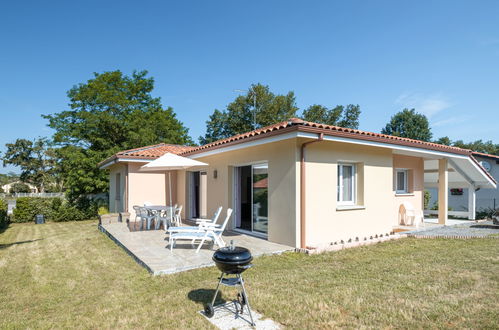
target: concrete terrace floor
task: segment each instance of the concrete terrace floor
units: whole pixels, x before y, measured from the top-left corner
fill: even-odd
[[[101,224],[100,229],[135,259],[140,264],[145,267],[148,271],[154,275],[169,274],[213,265],[212,256],[217,247],[209,243],[205,243],[199,253],[195,252],[197,245],[193,246],[189,241],[177,241],[174,248],[171,252],[168,245],[167,235],[164,230],[154,230],[130,231],[126,223],[115,223]],[[278,254],[287,251],[294,251],[293,247],[270,242],[264,239],[228,231],[222,236],[227,245],[233,239],[236,246],[242,246],[248,248],[255,257],[262,255]]]

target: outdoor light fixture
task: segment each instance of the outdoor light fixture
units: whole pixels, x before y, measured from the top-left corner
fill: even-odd
[[[213,171],[213,178],[216,179],[217,179],[218,173],[216,169]]]

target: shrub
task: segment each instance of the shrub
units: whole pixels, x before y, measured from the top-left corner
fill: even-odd
[[[59,222],[66,221],[77,221],[89,219],[94,219],[97,217],[98,203],[86,198],[81,199],[72,204],[60,198],[49,198],[27,197],[17,198],[16,207],[13,213],[13,222],[29,222],[34,221],[36,214],[43,214],[46,220]]]
[[[477,220],[486,219],[491,219],[497,210],[496,210],[492,208],[481,208],[480,210],[476,211],[475,219]]]
[[[30,193],[31,191],[31,189],[27,184],[19,182],[12,184],[9,193],[13,194],[14,193]]]
[[[427,190],[425,190],[424,193],[424,209],[426,210],[428,209],[431,197],[431,193]]]
[[[0,199],[0,229],[1,229],[7,226],[8,222],[7,209],[8,206],[6,201],[2,199]]]
[[[108,207],[106,206],[100,206],[98,209],[98,215],[102,215],[110,213],[109,212]]]
[[[62,205],[61,205],[59,209],[55,213],[52,219],[52,220],[56,222],[73,221],[79,221],[89,219],[84,212],[80,210],[74,206],[72,206],[67,203],[66,203]]]
[[[57,222],[70,221],[78,221],[90,219],[96,219],[98,214],[98,209],[99,205],[97,201],[94,201],[90,199],[84,197],[79,199],[72,204],[68,202],[60,204],[52,220]]]
[[[54,214],[54,210],[51,205],[54,203],[54,199],[61,199],[59,198],[50,198],[28,197],[22,197],[16,199],[16,206],[13,212],[12,222],[29,222],[34,221],[36,214],[43,214],[46,220],[50,220]]]

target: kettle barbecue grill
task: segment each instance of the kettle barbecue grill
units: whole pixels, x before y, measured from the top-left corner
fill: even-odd
[[[235,247],[232,240],[229,246],[218,249],[214,254],[212,258],[218,268],[222,272],[214,295],[211,303],[207,304],[204,309],[205,315],[210,318],[214,316],[214,304],[221,285],[232,287],[239,287],[240,291],[237,295],[237,300],[235,301],[240,307],[235,309],[237,314],[243,314],[245,305],[251,320],[251,325],[255,326],[244,285],[244,281],[242,275],[244,271],[252,267],[251,262],[253,258],[249,250],[243,247]],[[235,275],[235,277],[229,277],[226,275]]]

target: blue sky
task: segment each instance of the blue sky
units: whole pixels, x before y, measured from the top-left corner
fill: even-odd
[[[233,89],[243,89],[256,82],[268,84],[275,93],[295,92],[298,105],[302,110],[312,104],[334,105],[352,103],[361,105],[360,129],[379,132],[393,114],[405,107],[414,107],[429,117],[435,137],[448,135],[451,139],[499,141],[498,119],[499,99],[499,1],[245,1],[224,1],[3,1],[0,5],[0,112],[1,116],[0,151],[5,150],[3,145],[16,139],[52,135],[40,115],[62,111],[67,108],[66,90],[92,77],[92,73],[119,69],[128,74],[134,70],[147,69],[156,81],[155,96],[161,96],[164,106],[172,106],[195,140],[204,133],[206,118],[216,108],[223,109],[236,95]],[[0,167],[0,173],[13,169]]]

